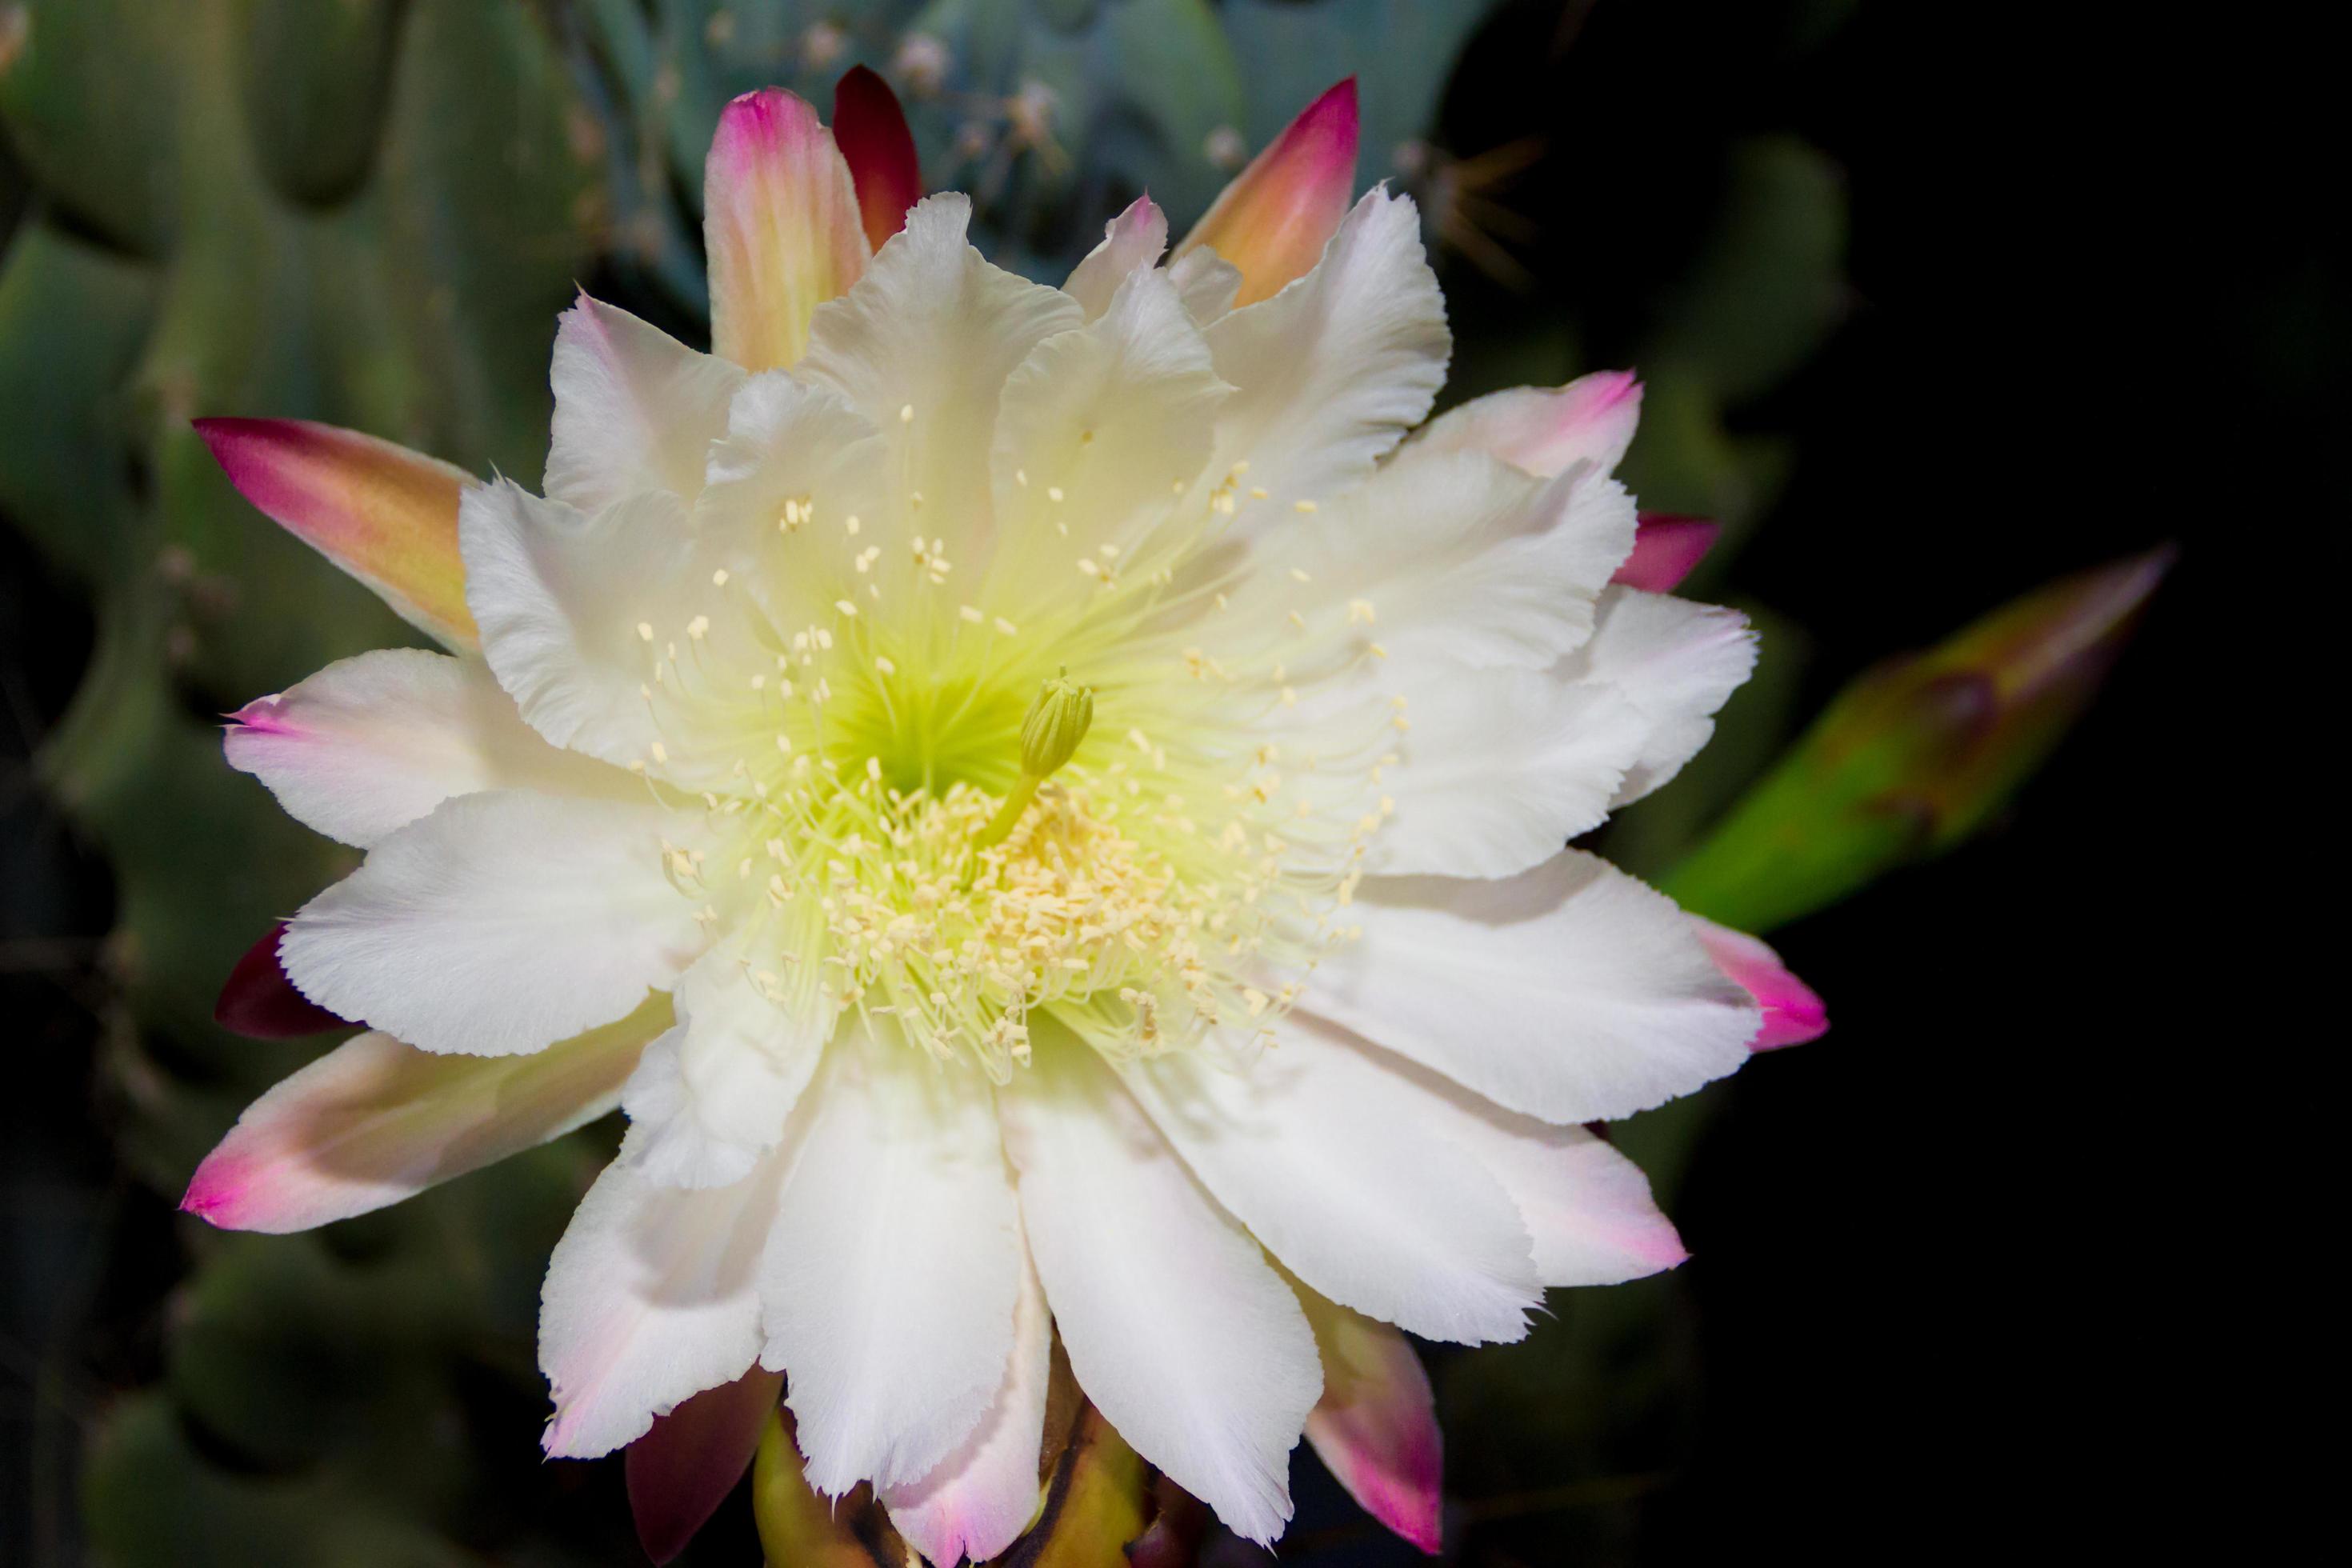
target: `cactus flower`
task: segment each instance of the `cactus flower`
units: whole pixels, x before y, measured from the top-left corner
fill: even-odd
[[[663,1425],[676,1441],[631,1467],[669,1552],[740,1470],[780,1372],[808,1483],[832,1497],[868,1482],[908,1542],[937,1564],[999,1553],[1035,1514],[1051,1344],[1125,1442],[1246,1537],[1269,1542],[1289,1519],[1288,1456],[1303,1433],[1379,1517],[1424,1546],[1437,1542],[1438,1436],[1405,1333],[1463,1343],[1518,1340],[1549,1288],[1619,1282],[1684,1258],[1639,1171],[1583,1125],[1651,1108],[1741,1066],[1765,1015],[1673,902],[1567,842],[1675,775],[1753,659],[1740,616],[1613,581],[1635,545],[1636,507],[1611,472],[1633,434],[1639,388],[1622,374],[1481,399],[1417,432],[1444,377],[1450,338],[1411,201],[1379,189],[1352,202],[1353,92],[1329,94],[1250,169],[1172,261],[1163,215],[1139,200],[1059,289],[993,267],[966,242],[967,199],[934,194],[897,213],[912,173],[861,79],[854,145],[777,89],[729,106],[707,171],[714,353],[584,296],[560,321],[545,492],[469,479],[365,437],[283,422],[206,421],[203,431],[243,492],[373,586],[450,650],[364,653],[236,713],[226,752],[303,822],[366,853],[238,971],[365,1029],[263,1097],[195,1174],[185,1207],[226,1227],[285,1231],[372,1209],[620,1108],[627,1133],[551,1257],[540,1318],[551,1457],[606,1455]],[[681,1465],[707,1497],[670,1497]]]

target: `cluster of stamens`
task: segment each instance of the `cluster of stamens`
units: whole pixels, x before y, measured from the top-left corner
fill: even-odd
[[[1041,1013],[1110,1056],[1158,1053],[1211,1040],[1229,1049],[1263,1043],[1324,950],[1352,933],[1344,921],[1368,842],[1391,808],[1379,787],[1395,738],[1389,726],[1337,754],[1284,756],[1262,721],[1298,699],[1264,645],[1224,661],[1181,639],[1135,634],[1168,600],[1184,550],[1145,550],[1151,568],[1129,579],[1111,544],[1076,558],[1096,590],[1051,624],[1024,627],[948,597],[901,622],[881,616],[880,546],[854,515],[827,527],[812,498],[793,497],[774,521],[780,548],[801,557],[837,537],[847,548],[828,620],[778,628],[739,574],[712,573],[710,605],[670,636],[646,619],[635,626],[646,658],[644,693],[660,736],[638,764],[660,799],[704,819],[668,851],[670,878],[756,984],[781,1005],[851,1015],[943,1060],[971,1060],[1001,1083],[1027,1058]],[[1108,721],[1040,769],[1023,772],[1022,733],[1047,650],[1092,677]],[[905,592],[937,593],[951,581],[945,542],[910,532]],[[1235,513],[1241,467],[1207,492],[1196,543]],[[1215,584],[1184,590],[1223,611]],[[1370,625],[1371,605],[1350,603],[1348,623]]]

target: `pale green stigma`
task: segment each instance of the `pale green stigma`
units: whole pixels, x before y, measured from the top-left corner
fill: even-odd
[[[1066,668],[1055,678],[1043,681],[1038,697],[1024,721],[1021,733],[1024,774],[1040,781],[1052,775],[1070,760],[1090,728],[1093,715],[1093,689],[1068,680]]]
[[[987,848],[1007,838],[1042,782],[1068,763],[1090,729],[1093,714],[1092,689],[1068,680],[1066,668],[1057,677],[1043,681],[1038,697],[1023,722],[1021,732],[1022,773],[997,813],[975,838],[976,847]]]

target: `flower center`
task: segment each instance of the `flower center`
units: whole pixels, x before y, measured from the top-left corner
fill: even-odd
[[[1099,586],[1082,608],[1026,629],[967,606],[887,621],[845,596],[826,620],[788,631],[721,572],[711,619],[696,616],[681,642],[643,637],[654,664],[646,689],[663,740],[646,763],[666,800],[702,816],[701,851],[673,851],[672,874],[716,938],[781,1005],[854,1012],[943,1060],[971,1059],[1001,1083],[1029,1054],[1031,1019],[1043,1009],[1106,1054],[1156,1053],[1212,1040],[1235,1049],[1263,1040],[1323,951],[1349,933],[1339,921],[1383,812],[1379,773],[1394,737],[1383,718],[1368,733],[1286,752],[1296,695],[1262,647],[1228,663],[1185,635],[1155,635],[1149,617],[1165,608],[1150,585]]]

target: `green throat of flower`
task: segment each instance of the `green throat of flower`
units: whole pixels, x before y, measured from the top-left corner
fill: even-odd
[[[649,668],[645,689],[661,738],[642,764],[660,799],[699,820],[675,834],[667,866],[716,942],[772,1000],[802,1016],[821,1008],[1004,1080],[1029,1056],[1032,1021],[1045,1013],[1107,1055],[1150,1054],[1212,1040],[1228,1049],[1262,1040],[1323,951],[1349,933],[1341,920],[1386,807],[1379,784],[1393,731],[1333,739],[1290,722],[1295,697],[1267,652],[1225,660],[1150,626],[1169,614],[1171,571],[1094,574],[1082,608],[1024,628],[966,605],[890,618],[870,552],[858,554],[828,617],[789,631],[728,572],[713,574],[710,615],[695,615],[679,640],[637,626]],[[891,592],[940,598],[949,568],[935,544]]]

